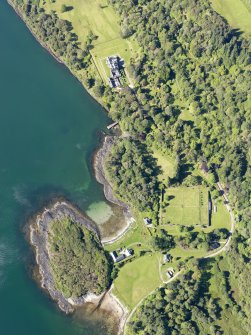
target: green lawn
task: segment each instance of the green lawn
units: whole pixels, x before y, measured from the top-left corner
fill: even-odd
[[[181,261],[185,261],[189,258],[200,258],[205,257],[208,253],[209,252],[205,248],[193,249],[195,248],[185,249],[177,245],[174,249],[170,250],[168,253],[172,255],[173,258],[171,262],[163,263],[162,258],[163,260],[163,254],[161,258],[162,264],[161,268],[162,276],[162,277],[164,281],[168,280],[169,278],[166,272],[167,272],[168,268],[173,268],[175,273],[179,272],[178,271],[178,266]],[[181,234],[178,235],[182,235],[182,232]]]
[[[140,300],[145,297],[161,284],[161,280],[168,281],[167,270],[171,266],[177,273],[179,262],[191,258],[200,258],[204,257],[208,254],[208,250],[203,246],[197,249],[193,248],[185,249],[178,245],[168,252],[174,257],[171,263],[162,264],[159,269],[159,262],[162,262],[163,255],[158,252],[151,252],[151,235],[150,231],[155,228],[148,228],[144,225],[143,220],[143,213],[137,216],[136,221],[128,232],[123,237],[113,244],[104,246],[107,251],[117,250],[119,248],[132,247],[135,253],[133,260],[127,260],[119,269],[118,277],[114,281],[114,287],[113,292],[121,301],[126,306],[131,310]],[[230,217],[223,203],[219,199],[217,203],[217,212],[212,214],[212,226],[205,228],[201,226],[208,223],[208,189],[201,186],[195,187],[187,187],[167,188],[165,197],[173,197],[168,201],[170,205],[166,207],[165,219],[172,222],[156,229],[166,229],[168,233],[177,236],[185,235],[185,232],[180,232],[179,225],[195,226],[194,231],[200,231],[209,232],[217,228],[230,228]],[[141,250],[148,251],[144,256],[140,256]],[[161,275],[158,273],[160,269]]]
[[[208,191],[205,187],[199,186],[201,187],[184,187],[170,188],[166,190],[165,199],[166,206],[162,210],[162,214],[161,225],[165,225],[170,231],[171,234],[180,234],[177,228],[178,225],[191,226],[195,226],[195,231],[200,231],[203,225],[208,225]],[[211,226],[203,229],[205,232],[209,232],[215,229],[224,228],[230,229],[231,219],[226,207],[221,200],[217,200],[217,212],[212,211],[211,222]],[[168,197],[172,197],[168,202]]]
[[[217,204],[217,211],[216,213],[212,213],[212,218],[211,222],[212,226],[214,229],[225,228],[230,229],[231,221],[231,219],[226,207],[223,203],[218,201]]]
[[[233,28],[239,29],[245,33],[250,34],[251,32],[251,13],[246,6],[241,0],[211,0],[212,5],[215,10],[216,11],[221,15],[226,18],[226,19]]]
[[[110,71],[106,63],[106,57],[112,55],[118,55],[119,57],[124,59],[126,65],[129,64],[131,56],[132,56],[135,50],[137,50],[137,46],[136,42],[130,39],[123,39],[120,37],[116,38],[99,44],[95,44],[94,48],[91,52],[93,59],[98,70],[104,81],[108,81],[107,80],[108,75],[109,77]]]
[[[157,159],[157,165],[160,167],[161,171],[160,175],[159,176],[160,181],[166,181],[168,177],[173,178],[176,176],[177,168],[177,163],[176,163],[174,158],[170,157],[169,155],[165,155],[163,154],[159,151],[155,150],[153,153],[153,157]]]
[[[166,206],[162,210],[162,224],[168,224],[192,226],[199,225],[208,225],[208,190],[203,187],[178,187],[176,188],[169,188],[166,190],[165,199]]]
[[[108,244],[104,245],[105,250],[110,251],[112,251],[120,248],[124,248],[133,247],[133,249],[135,249],[135,245],[139,243],[141,243],[143,248],[145,247],[149,248],[148,243],[151,237],[151,235],[149,231],[143,222],[143,218],[141,217],[136,217],[136,220],[126,234],[119,239],[115,242],[111,244]]]
[[[125,60],[126,66],[129,62],[131,57],[138,49],[137,43],[131,39],[123,39],[120,34],[119,18],[107,0],[73,0],[69,1],[65,0],[57,0],[53,2],[50,0],[45,0],[43,6],[48,13],[52,10],[56,11],[60,18],[70,21],[81,45],[84,46],[88,35],[92,33],[98,38],[93,42],[94,46],[91,52],[94,63],[102,79],[107,83],[107,77],[109,74],[109,70],[105,62],[106,57],[114,54],[118,55]],[[61,11],[62,5],[71,6],[71,9],[63,13]]]
[[[184,260],[191,257],[197,258],[201,258],[207,255],[208,253],[208,251],[204,248],[195,249],[193,248],[188,249],[184,249],[181,247],[177,246],[177,247],[171,250],[170,253],[173,257],[179,257],[183,260]]]
[[[159,254],[155,254],[151,255],[147,255],[139,258],[130,263],[128,263],[123,267],[121,269],[118,276],[114,282],[114,288],[113,292],[128,308],[132,309],[139,301],[150,293],[159,286],[161,285],[161,281],[159,273]]]
[[[107,0],[57,0],[54,3],[50,0],[46,0],[46,4],[44,6],[47,11],[55,10],[58,14],[60,18],[70,21],[72,23],[74,31],[77,35],[81,43],[85,43],[87,35],[91,32],[98,37],[95,42],[95,44],[103,43],[111,40],[120,37],[120,29],[117,16],[112,7],[107,5]],[[72,9],[62,13],[61,10],[62,5],[74,7]]]

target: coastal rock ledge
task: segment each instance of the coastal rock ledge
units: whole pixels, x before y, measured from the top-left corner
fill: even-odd
[[[130,229],[131,225],[135,220],[131,212],[129,205],[120,200],[114,196],[112,186],[108,180],[106,176],[104,167],[105,165],[105,161],[114,144],[118,138],[117,136],[105,135],[102,140],[102,143],[100,147],[96,152],[94,156],[93,162],[93,166],[96,180],[100,183],[103,187],[104,194],[107,201],[114,204],[118,206],[122,209],[126,224],[120,229],[116,232],[116,236],[111,238],[109,237],[102,238],[102,244],[109,244],[114,242],[120,238]]]
[[[99,238],[99,232],[93,223],[82,215],[79,211],[68,203],[64,202],[56,202],[50,209],[45,208],[42,214],[37,216],[36,220],[30,225],[30,242],[35,247],[36,261],[38,265],[41,278],[41,286],[48,291],[53,300],[57,302],[60,309],[66,313],[72,313],[78,305],[80,306],[87,302],[98,304],[105,293],[98,296],[90,292],[84,296],[76,299],[72,298],[67,299],[61,292],[56,289],[50,266],[49,247],[49,235],[50,223],[56,220],[60,220],[66,217],[70,218],[73,221],[84,225],[87,229],[93,231]]]

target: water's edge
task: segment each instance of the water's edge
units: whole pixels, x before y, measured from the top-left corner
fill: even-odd
[[[55,55],[55,54],[51,49],[45,42],[38,38],[38,36],[34,33],[32,29],[26,21],[25,17],[22,13],[15,5],[12,1],[13,0],[7,0],[8,4],[12,7],[18,16],[22,21],[33,36],[36,40],[52,57],[59,63],[65,66],[72,76],[76,78],[84,88],[89,95],[105,110],[107,110],[100,99],[91,92],[78,77],[68,66],[66,62]]]
[[[101,144],[99,148],[94,155],[93,162],[93,166],[95,177],[98,182],[103,185],[103,189],[105,197],[107,201],[121,207],[123,210],[123,214],[126,221],[126,225],[118,230],[115,236],[102,238],[102,243],[107,244],[112,243],[121,238],[127,231],[131,226],[134,221],[130,208],[127,204],[116,198],[113,193],[112,186],[106,178],[104,168],[105,160],[114,143],[115,143],[118,137],[116,136],[110,136],[106,135],[103,139]]]
[[[111,293],[111,288],[97,296],[91,292],[79,298],[75,299],[72,298],[66,299],[63,294],[56,289],[50,267],[49,253],[48,248],[48,241],[49,225],[51,221],[60,219],[61,218],[67,216],[84,225],[88,229],[94,232],[99,238],[99,231],[96,225],[88,219],[76,208],[69,203],[64,201],[57,202],[48,208],[45,208],[43,212],[35,217],[37,218],[30,223],[30,234],[29,236],[31,245],[35,248],[36,262],[39,268],[40,282],[42,288],[48,291],[52,299],[57,302],[60,309],[67,314],[74,312],[76,308],[80,307],[86,303],[91,303],[93,306],[93,310],[102,309],[112,313],[116,322],[122,325],[126,315],[127,315],[127,310],[117,300]]]
[[[110,136],[106,135],[108,136],[104,136],[98,149],[94,152],[93,157],[92,165],[95,177],[98,182],[103,185],[104,189],[104,194],[107,201],[121,207],[125,216],[127,222],[126,226],[119,230],[117,234],[111,238],[106,238],[101,241],[104,243],[111,243],[119,238],[127,231],[131,224],[134,220],[128,205],[119,200],[113,195],[112,186],[108,181],[105,176],[104,168],[103,167],[105,158],[118,137],[117,135]],[[65,66],[70,72],[81,84],[86,91],[102,108],[102,109],[106,110],[100,99],[93,95],[91,91],[87,88],[71,70],[63,60],[59,59],[47,45],[37,37],[30,27],[26,21],[24,16],[14,4],[11,0],[6,0],[25,24],[27,28],[31,33],[40,45],[47,50],[54,59]]]
[[[125,227],[117,232],[116,236],[111,239],[103,239],[101,243],[112,243],[123,235],[128,230],[133,219],[128,206],[113,196],[111,186],[105,177],[103,166],[103,162],[113,143],[110,136],[106,136],[95,154],[93,160],[93,164],[94,174],[97,181],[104,186],[104,194],[108,202],[115,204],[123,208],[123,212],[126,218],[127,223]],[[79,304],[74,302],[68,301],[68,305],[63,303],[63,300],[59,299],[44,283],[44,279],[40,270],[40,279],[39,279],[41,287],[47,290],[53,299],[59,302],[60,309],[67,313],[71,313],[77,305],[81,305],[85,302],[90,302],[99,307],[99,308],[103,308],[112,313],[119,321],[119,333],[121,333],[128,311],[118,299],[111,292],[112,288],[107,292],[98,297],[94,296],[85,297]],[[11,0],[7,0],[8,3],[25,24],[33,36],[42,47],[47,50],[54,59],[61,64],[63,64],[70,72],[81,84],[89,95],[105,109],[100,99],[94,96],[92,92],[90,92],[68,66],[65,62],[58,58],[48,46],[36,36],[25,19],[22,13],[14,4]],[[34,236],[31,235],[34,233],[34,226],[31,225],[30,243],[34,246]],[[36,252],[36,261],[39,267],[39,263]],[[115,135],[113,139],[115,142]]]

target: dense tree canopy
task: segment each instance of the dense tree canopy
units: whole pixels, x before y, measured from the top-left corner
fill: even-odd
[[[143,139],[150,151],[153,145],[164,152],[170,153],[178,158],[179,166],[191,165],[198,166],[198,162],[206,162],[212,177],[212,183],[218,179],[225,185],[238,223],[236,238],[228,258],[230,280],[224,279],[226,291],[238,290],[236,310],[244,319],[241,330],[250,329],[251,319],[249,315],[251,296],[248,286],[249,268],[251,257],[250,243],[251,217],[250,201],[251,197],[251,139],[250,135],[251,125],[251,69],[251,42],[240,34],[230,28],[227,22],[212,9],[209,0],[156,1],[144,0],[110,0],[121,17],[123,29],[133,32],[142,49],[137,59],[132,59],[128,70],[135,82],[134,92],[124,92],[113,99],[109,106],[111,116],[120,122],[123,129],[130,132],[135,137]],[[144,320],[142,314],[133,325],[134,333],[139,335],[143,323],[144,334],[158,333],[169,334],[162,329],[169,329],[168,319],[163,317],[162,313],[150,306]],[[193,234],[188,235],[176,242],[185,246],[188,242],[197,243]],[[177,330],[172,329],[173,334],[182,334],[181,325]],[[207,243],[209,236],[198,236]],[[221,334],[221,329],[208,332]],[[185,333],[197,333],[193,328]],[[173,316],[169,319],[173,322],[178,322]],[[156,319],[156,323],[143,321]],[[182,326],[194,327],[190,324]],[[247,5],[251,1],[246,0]]]
[[[106,158],[105,167],[108,180],[112,183],[114,190],[119,197],[128,203],[131,204],[142,211],[152,211],[157,213],[158,207],[158,184],[156,175],[157,173],[156,161],[148,154],[144,145],[138,141],[130,139],[120,139],[113,147],[110,153]]]
[[[121,22],[121,35],[125,38],[133,35],[140,47],[139,53],[127,66],[127,70],[135,84],[134,88],[124,88],[119,92],[111,90],[100,82],[97,74],[89,71],[91,64],[90,50],[94,36],[89,36],[84,50],[80,49],[75,35],[69,22],[59,19],[55,13],[46,13],[38,6],[26,0],[15,0],[26,17],[27,21],[37,35],[57,56],[62,58],[84,83],[103,103],[108,110],[111,118],[118,121],[124,135],[114,146],[106,162],[106,173],[117,195],[123,200],[141,211],[150,211],[156,219],[158,210],[158,200],[161,189],[156,164],[151,155],[153,148],[177,158],[177,180],[182,183],[185,167],[198,167],[203,163],[208,166],[212,184],[218,179],[226,186],[238,225],[238,233],[228,257],[229,279],[224,271],[220,280],[221,291],[226,301],[217,302],[204,290],[200,290],[201,296],[195,295],[205,281],[202,273],[190,273],[169,292],[160,291],[141,308],[131,326],[132,334],[154,334],[222,334],[221,326],[215,321],[221,314],[220,309],[230,305],[232,313],[243,320],[243,329],[251,329],[251,318],[250,314],[251,294],[248,284],[251,255],[250,242],[251,222],[251,134],[251,41],[229,27],[228,23],[212,9],[209,0],[109,0],[120,16]],[[189,243],[198,244],[205,243],[208,247],[215,236],[189,233],[175,241],[185,248]],[[193,176],[186,180],[188,185],[202,182]],[[162,235],[156,242],[158,247],[166,242]],[[232,287],[238,288],[238,293],[234,299],[231,293]],[[243,0],[249,7],[251,0]],[[223,231],[215,234],[222,237]],[[71,294],[67,287],[66,293]]]
[[[71,221],[67,216],[64,219],[52,221],[49,232],[49,246],[50,264],[57,289],[63,293],[65,297],[79,297],[89,292],[100,294],[108,287],[109,281],[109,265],[102,246],[95,233],[89,230],[82,224]]]
[[[150,335],[154,334],[159,335],[221,335],[223,334],[228,335],[229,331],[234,331],[225,319],[226,315],[231,315],[232,320],[237,324],[241,321],[243,335],[248,328],[245,315],[239,312],[239,308],[232,296],[229,290],[230,286],[227,272],[221,271],[218,262],[213,262],[217,286],[217,296],[214,295],[210,281],[211,274],[209,270],[212,266],[209,261],[204,264],[189,265],[190,270],[180,276],[178,280],[160,289],[146,300],[135,313],[129,325],[128,335]]]
[[[136,80],[135,94],[127,92],[115,97],[110,107],[111,117],[120,120],[123,128],[138,136],[143,134],[148,145],[156,142],[157,146],[170,151],[180,157],[182,163],[196,163],[200,161],[206,161],[210,170],[217,174],[229,190],[232,202],[244,223],[250,219],[249,199],[251,195],[249,166],[251,141],[250,135],[251,119],[250,101],[251,81],[250,65],[251,61],[251,49],[250,42],[232,31],[225,20],[215,12],[206,0],[196,1],[187,0],[179,1],[152,1],[146,0],[130,1],[110,0],[121,16],[122,20],[134,34],[143,50],[138,58],[131,61],[130,71]]]

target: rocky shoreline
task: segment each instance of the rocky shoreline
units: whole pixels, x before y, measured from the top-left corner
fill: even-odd
[[[29,227],[30,231],[29,238],[31,244],[35,250],[36,262],[38,266],[39,276],[39,282],[42,288],[46,290],[62,311],[68,314],[72,313],[87,303],[93,304],[93,310],[102,310],[113,316],[115,321],[118,326],[118,334],[123,334],[123,329],[128,313],[127,309],[123,305],[112,293],[112,287],[107,291],[98,296],[90,292],[88,294],[77,299],[69,298],[65,298],[63,294],[56,289],[50,267],[50,263],[48,243],[48,235],[50,222],[54,220],[59,220],[66,216],[70,217],[74,221],[84,224],[86,228],[94,232],[100,238],[100,234],[99,229],[94,222],[84,216],[80,211],[67,201],[59,200],[54,202],[47,208],[46,208],[32,220]],[[111,148],[117,137],[109,136],[105,136],[101,146],[97,151],[94,157],[93,164],[96,180],[104,186],[104,193],[107,200],[123,208],[123,212],[126,218],[127,225],[117,233],[116,237],[112,239],[107,238],[101,241],[103,244],[112,243],[126,233],[134,219],[131,215],[128,205],[115,198],[113,195],[111,186],[105,177],[104,169],[103,167],[105,158]]]
[[[131,213],[128,205],[119,200],[114,197],[112,192],[112,188],[108,181],[106,180],[103,168],[103,163],[106,156],[115,140],[116,137],[106,136],[103,142],[101,148],[97,152],[95,156],[93,165],[96,179],[100,183],[104,186],[104,194],[106,198],[109,202],[113,203],[123,208],[123,213],[125,217],[126,221],[126,225],[121,229],[117,232],[116,237],[102,239],[102,243],[111,243],[115,241],[124,235],[126,231],[130,228],[132,222],[134,222],[134,219]],[[72,71],[63,60],[58,58],[55,54],[44,42],[39,39],[27,23],[23,14],[15,5],[11,0],[7,0],[10,6],[15,10],[16,14],[20,17],[34,37],[42,47],[48,51],[55,60],[62,64],[66,66],[67,68],[76,79],[80,81],[80,82],[91,97],[100,104],[102,108],[106,109],[105,108],[100,100],[88,89],[78,77],[77,74]]]
[[[55,287],[54,282],[50,268],[50,262],[48,246],[48,235],[50,222],[54,220],[59,220],[66,216],[70,217],[73,220],[82,224],[99,236],[98,230],[93,223],[80,214],[75,208],[68,203],[64,202],[56,202],[50,209],[45,208],[42,214],[37,216],[36,220],[30,226],[30,243],[34,246],[36,253],[36,261],[38,265],[41,278],[41,286],[48,291],[53,300],[57,302],[60,309],[66,313],[70,313],[74,311],[74,306],[79,306],[96,299],[100,299],[102,295],[101,296],[97,296],[91,293],[78,299],[66,299]]]
[[[125,203],[116,198],[113,194],[112,187],[108,181],[105,175],[104,166],[105,159],[109,153],[113,145],[116,141],[118,137],[106,135],[103,139],[102,144],[95,154],[93,161],[93,166],[95,174],[95,177],[98,182],[103,185],[104,193],[105,197],[107,201],[119,206],[123,209],[123,213],[126,220],[126,226],[117,232],[116,237],[111,239],[107,238],[108,239],[102,239],[102,243],[106,244],[108,243],[112,243],[124,235],[126,231],[130,228],[132,222],[134,222],[134,219],[131,213],[129,206]]]
[[[36,261],[39,271],[39,281],[42,288],[46,290],[54,301],[56,301],[61,310],[68,314],[73,312],[79,307],[87,303],[92,303],[96,308],[103,309],[114,315],[119,325],[119,334],[123,334],[123,328],[128,312],[119,300],[111,293],[112,287],[106,292],[98,296],[94,294],[90,293],[78,299],[66,299],[55,287],[50,269],[49,262],[48,237],[48,226],[51,220],[63,218],[61,217],[67,215],[84,224],[87,228],[95,232],[100,238],[99,230],[92,221],[86,218],[75,208],[70,203],[63,201],[57,201],[49,209],[45,208],[44,211],[33,220],[30,226],[30,232],[29,237],[31,245],[35,248]],[[105,158],[111,148],[117,137],[105,136],[102,144],[96,153],[94,158],[93,165],[95,176],[98,182],[104,186],[104,194],[107,200],[112,203],[121,207],[126,220],[126,225],[118,231],[115,237],[102,239],[102,244],[112,243],[123,236],[130,227],[134,219],[131,213],[128,205],[119,200],[114,197],[111,186],[106,178],[103,167]],[[15,10],[16,14],[20,17],[34,37],[40,44],[45,49],[53,56],[56,61],[66,66],[74,77],[78,79],[90,95],[104,108],[102,102],[91,92],[85,87],[83,83],[78,77],[67,65],[63,60],[58,58],[55,54],[44,42],[39,39],[30,27],[23,14],[15,5],[11,0],[7,0],[10,6]]]
[[[36,261],[39,271],[41,287],[47,291],[52,299],[57,302],[60,309],[67,314],[73,313],[78,308],[87,303],[91,303],[93,306],[93,310],[100,309],[112,314],[114,318],[115,322],[117,322],[119,330],[119,335],[121,332],[127,315],[127,311],[124,307],[111,292],[112,288],[98,296],[90,292],[86,295],[76,299],[70,298],[65,298],[63,294],[56,289],[50,267],[50,262],[48,246],[48,235],[50,222],[54,220],[59,220],[66,216],[70,217],[74,221],[76,221],[84,225],[88,229],[92,231],[99,236],[99,232],[95,224],[85,217],[75,208],[70,203],[63,201],[58,201],[49,208],[45,208],[43,212],[37,216],[35,220],[30,225],[30,243],[35,249]]]

